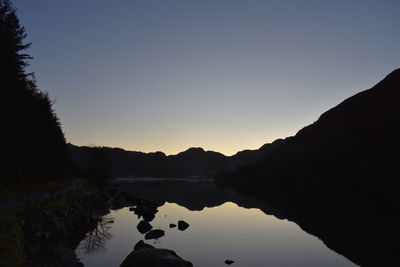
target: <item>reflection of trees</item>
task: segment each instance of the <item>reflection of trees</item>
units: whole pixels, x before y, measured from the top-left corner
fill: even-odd
[[[95,253],[99,253],[103,252],[106,248],[105,247],[107,240],[111,239],[112,235],[109,231],[110,228],[109,223],[110,219],[108,218],[103,218],[102,220],[98,222],[96,226],[89,232],[86,235],[85,239],[81,242],[80,247],[85,253],[90,254]]]

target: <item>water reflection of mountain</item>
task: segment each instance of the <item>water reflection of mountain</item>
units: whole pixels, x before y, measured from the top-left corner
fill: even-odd
[[[244,208],[256,208],[261,210],[265,213],[281,219],[287,219],[296,223],[305,231],[321,239],[329,248],[346,257],[355,263],[364,266],[389,266],[395,259],[395,250],[398,246],[393,245],[399,235],[397,228],[397,221],[376,214],[364,215],[351,208],[351,203],[346,207],[323,207],[320,203],[307,207],[302,207],[298,205],[284,205],[285,201],[278,201],[274,198],[269,198],[265,191],[256,193],[256,188],[246,189],[246,184],[237,184],[234,188],[242,188],[241,193],[229,186],[222,186],[208,180],[177,181],[171,180],[158,180],[154,181],[124,183],[118,187],[129,192],[132,196],[146,198],[151,200],[161,206],[166,202],[175,203],[190,210],[198,211],[208,207],[214,207],[230,201]]]
[[[276,215],[277,213],[267,206],[265,202],[258,200],[250,195],[240,194],[234,189],[230,187],[223,187],[219,186],[212,180],[192,179],[188,180],[160,179],[156,179],[152,180],[141,180],[137,182],[132,181],[123,183],[120,188],[130,193],[130,195],[140,198],[148,199],[160,206],[166,202],[175,203],[192,211],[199,211],[205,208],[209,208],[219,206],[227,202],[233,202],[242,207],[247,208],[257,208],[262,210],[266,213]]]

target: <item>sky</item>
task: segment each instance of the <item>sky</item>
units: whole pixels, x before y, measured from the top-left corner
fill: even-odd
[[[230,155],[244,149],[255,149],[276,139],[293,135],[303,127],[315,121],[325,111],[356,93],[371,87],[400,65],[400,0],[386,1],[350,0],[338,1],[198,0],[137,0],[106,1],[102,0],[13,0],[21,23],[25,28],[32,46],[27,52],[34,57],[27,71],[34,71],[40,89],[49,93],[68,142],[78,145],[92,145],[116,147],[143,152],[162,151],[168,154],[175,154],[191,147],[200,147]]]

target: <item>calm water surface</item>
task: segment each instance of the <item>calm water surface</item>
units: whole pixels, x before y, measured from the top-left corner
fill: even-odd
[[[165,235],[158,240],[146,241],[156,247],[172,249],[184,259],[192,262],[194,266],[202,267],[225,266],[224,260],[230,259],[235,262],[232,266],[258,267],[263,266],[297,266],[323,266],[327,267],[356,266],[344,257],[327,248],[322,241],[304,231],[295,223],[279,219],[274,216],[266,214],[258,208],[244,208],[231,201],[224,202],[224,196],[230,199],[238,199],[237,202],[242,203],[242,199],[216,187],[210,183],[189,183],[180,181],[174,188],[181,192],[176,202],[181,204],[172,203],[173,197],[159,207],[155,218],[151,223],[154,228],[165,230]],[[114,223],[105,224],[99,231],[100,239],[87,237],[78,247],[77,253],[84,265],[90,267],[102,267],[119,266],[128,254],[132,251],[134,244],[145,237],[135,229],[140,219],[126,207],[115,211],[105,216],[106,220],[114,220]],[[133,190],[138,190],[143,193],[144,188],[148,186],[154,198],[167,199],[170,183],[165,181],[161,184],[155,181],[145,183],[139,182],[131,184]],[[176,228],[169,229],[170,222],[177,224],[178,220],[184,220],[190,224],[189,228],[184,231],[180,231]],[[223,198],[214,201],[215,207],[207,201],[203,206],[196,199],[205,198],[215,198],[216,193]],[[186,194],[189,199],[188,203],[180,196]]]

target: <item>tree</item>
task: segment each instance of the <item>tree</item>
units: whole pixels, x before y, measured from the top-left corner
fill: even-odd
[[[27,35],[24,28],[20,25],[18,17],[16,15],[16,10],[12,6],[9,0],[0,0],[0,71],[2,79],[8,80],[9,82],[14,81],[24,81],[27,76],[25,72],[25,68],[28,64],[27,60],[33,58],[29,55],[21,52],[30,47],[31,43],[25,43],[24,40]]]
[[[67,170],[71,168],[72,164],[68,154],[64,136],[58,119],[52,107],[52,102],[47,94],[39,90],[33,75],[26,72],[25,68],[32,57],[24,52],[31,45],[25,41],[27,35],[24,28],[20,24],[14,8],[9,0],[0,0],[0,125],[0,186],[6,184],[25,184],[29,181],[49,180],[66,175]]]

